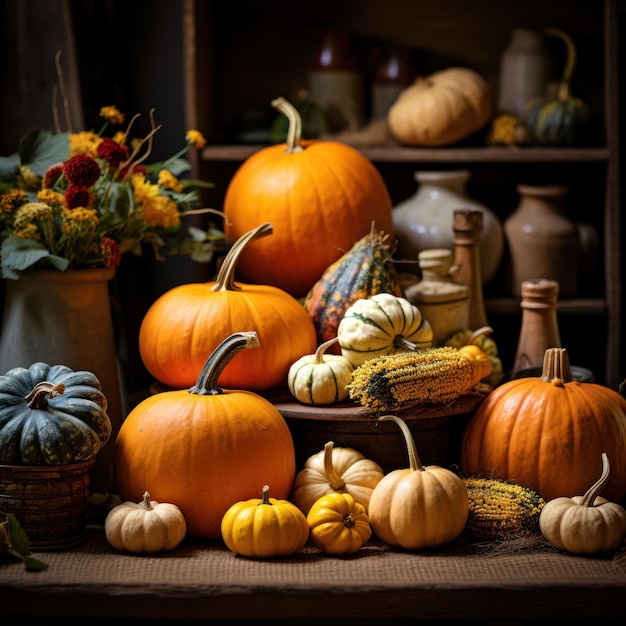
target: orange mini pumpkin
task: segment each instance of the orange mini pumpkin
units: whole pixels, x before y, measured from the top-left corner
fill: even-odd
[[[597,479],[597,460],[606,451],[613,469],[610,482],[603,490],[608,500],[619,502],[626,494],[626,401],[615,391],[601,385],[573,380],[566,348],[550,348],[545,352],[542,376],[511,380],[494,389],[485,399],[468,424],[463,435],[461,453],[461,470],[465,474],[513,481],[534,490],[547,501],[557,497],[572,497],[584,492]]]
[[[125,500],[139,500],[146,489],[155,500],[176,504],[183,513],[190,536],[208,540],[221,539],[221,518],[233,503],[258,496],[264,484],[271,484],[277,498],[286,499],[292,490],[296,469],[294,444],[288,426],[275,406],[259,395],[246,390],[224,390],[216,384],[222,370],[243,348],[256,348],[260,345],[258,335],[252,331],[232,334],[221,343],[208,360],[195,386],[188,390],[167,391],[151,396],[140,403],[132,410],[122,425],[115,444],[115,467],[120,497]]]
[[[271,103],[289,118],[289,131],[287,143],[263,148],[248,158],[235,173],[226,190],[223,209],[228,218],[224,228],[229,240],[234,240],[256,224],[266,220],[274,225],[275,235],[270,239],[255,243],[242,253],[238,268],[243,280],[277,286],[297,297],[304,297],[327,268],[370,230],[372,222],[385,232],[392,233],[392,201],[381,175],[372,163],[356,149],[336,141],[301,141],[301,122],[297,110],[281,97]]]
[[[224,370],[219,383],[225,387],[259,391],[286,386],[289,367],[299,358],[315,351],[317,344],[316,331],[311,317],[300,303],[285,291],[270,285],[236,284],[234,280],[235,268],[241,253],[249,242],[272,233],[272,224],[265,223],[242,236],[233,246],[225,258],[215,281],[204,283],[189,283],[172,288],[155,301],[142,320],[139,336],[140,355],[145,366],[156,379],[174,388],[184,388],[193,385],[208,356],[218,345],[224,337],[242,330],[253,330],[258,333],[261,348],[245,358],[236,357]]]

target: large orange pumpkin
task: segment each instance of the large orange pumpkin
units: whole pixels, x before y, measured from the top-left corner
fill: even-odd
[[[265,484],[270,484],[277,499],[285,499],[289,496],[295,477],[295,449],[289,429],[278,410],[268,401],[251,391],[222,389],[216,384],[221,371],[237,353],[245,348],[257,348],[259,340],[255,332],[241,332],[227,337],[211,355],[192,390],[168,391],[151,396],[137,405],[124,421],[115,442],[115,468],[120,498],[138,502],[146,490],[157,501],[175,504],[183,511],[190,536],[208,540],[221,539],[220,520],[233,503],[258,496]],[[249,352],[239,355],[245,359]]]
[[[261,347],[252,354],[234,358],[224,371],[219,383],[228,388],[239,388],[259,391],[287,386],[287,375],[291,364],[301,357],[314,352],[317,346],[315,326],[309,314],[297,300],[285,291],[269,285],[236,284],[234,275],[239,256],[249,242],[272,233],[272,224],[265,223],[242,236],[231,248],[223,262],[215,282],[185,284],[172,288],[155,301],[142,320],[139,336],[140,355],[147,370],[158,380],[174,388],[185,388],[193,385],[207,358],[225,336],[250,328],[258,333]]]
[[[297,110],[281,97],[271,103],[289,118],[289,133],[286,143],[261,149],[246,160],[235,173],[226,190],[223,211],[226,215],[225,233],[231,242],[261,221],[270,221],[274,227],[274,237],[250,245],[242,254],[237,268],[243,280],[280,287],[296,297],[304,297],[327,268],[370,231],[372,221],[382,231],[391,234],[393,230],[391,197],[379,172],[369,160],[354,148],[336,141],[301,141],[301,122]]]
[[[461,470],[466,475],[509,480],[533,489],[547,501],[557,497],[572,497],[584,493],[595,481],[599,472],[599,460],[606,451],[612,468],[610,481],[603,492],[607,499],[618,502],[626,495],[626,401],[618,392],[598,384],[582,383],[572,379],[567,351],[563,348],[549,348],[545,354],[542,376],[511,380],[499,386],[487,396],[468,424],[463,435],[461,453]]]

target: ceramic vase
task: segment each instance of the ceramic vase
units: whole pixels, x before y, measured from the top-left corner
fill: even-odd
[[[509,43],[500,60],[499,88],[498,93],[498,111],[502,113],[509,113],[520,119],[524,118],[526,104],[531,100],[537,97],[545,96],[553,70],[553,64],[541,34],[532,30],[524,28],[514,28]]]
[[[418,273],[417,259],[420,251],[428,249],[454,249],[454,211],[458,209],[480,210],[483,214],[483,223],[480,242],[481,270],[481,279],[483,286],[491,281],[500,267],[504,248],[504,238],[501,224],[496,214],[483,204],[469,195],[465,187],[470,177],[469,170],[456,170],[452,171],[417,171],[413,174],[418,186],[414,195],[396,205],[393,210],[394,235],[399,243],[395,257],[400,260],[414,261],[416,266],[402,265],[409,271],[413,270]]]
[[[517,190],[520,196],[519,204],[515,210],[504,222],[504,229],[510,255],[509,290],[513,295],[520,295],[522,282],[535,279],[546,279],[556,281],[559,285],[559,293],[561,297],[570,297],[576,295],[578,286],[579,262],[580,247],[577,226],[564,213],[563,203],[568,191],[567,187],[556,185],[535,186],[527,185],[518,185]]]
[[[113,269],[84,269],[61,272],[52,270],[25,270],[17,280],[7,280],[0,338],[0,373],[3,374],[15,367],[27,367],[39,361],[49,365],[62,364],[74,370],[88,370],[98,377],[108,402],[107,412],[113,427],[109,442],[99,451],[96,462],[90,473],[92,491],[104,493],[114,492],[113,459],[114,443],[123,419],[116,343],[113,327],[108,286],[115,273]]]

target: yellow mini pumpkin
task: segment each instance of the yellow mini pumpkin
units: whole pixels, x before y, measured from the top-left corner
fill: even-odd
[[[120,504],[112,508],[105,519],[104,528],[106,539],[114,548],[134,553],[156,553],[173,550],[182,542],[186,535],[186,521],[180,508],[174,504],[157,502],[150,499],[149,493],[145,491],[141,502],[137,503],[129,501]]]
[[[420,76],[414,83],[403,90],[389,110],[387,118],[392,135],[404,145],[436,147],[452,144],[471,135],[484,127],[491,118],[493,107],[493,100],[490,87],[483,77],[471,69],[460,67],[452,67],[437,72],[425,78]]]
[[[313,543],[323,551],[332,555],[352,554],[358,551],[372,536],[371,525],[365,508],[348,493],[332,492],[315,501],[306,518],[310,528],[310,537]]]
[[[395,470],[387,474],[374,489],[371,496],[368,514],[374,531],[381,540],[392,545],[412,550],[438,547],[453,541],[463,532],[469,517],[469,500],[467,490],[461,478],[448,469],[434,465],[423,467],[420,462],[412,435],[406,423],[395,415],[380,417],[380,421],[393,420],[401,429],[406,441],[409,459],[409,468]]]
[[[269,485],[264,485],[260,498],[237,502],[229,508],[222,519],[221,526],[222,537],[227,547],[233,552],[247,557],[268,558],[288,556],[302,549],[309,539],[309,527],[305,516],[299,508],[287,500],[279,500],[269,497]]]
[[[626,534],[626,510],[618,504],[609,501],[599,496],[609,480],[610,472],[610,465],[607,453],[602,453],[602,474],[598,481],[592,485],[584,495],[571,497],[559,497],[550,501],[543,507],[539,519],[539,525],[542,533],[549,542],[558,549],[572,553],[591,554],[614,550],[624,541]]]
[[[327,405],[334,404],[343,400],[348,396],[347,384],[351,381],[353,368],[349,360],[340,355],[326,354],[331,345],[336,344],[338,340],[336,337],[319,345],[314,355],[303,356],[292,364],[288,372],[288,388],[292,395],[302,403],[310,405]]]
[[[375,461],[368,459],[361,453],[353,448],[345,447],[334,447],[334,442],[330,441],[325,444],[324,449],[308,458],[305,463],[303,469],[297,474],[294,487],[293,500],[306,516],[314,503],[324,495],[335,492],[348,493],[367,510],[372,490],[384,476],[383,470]]]

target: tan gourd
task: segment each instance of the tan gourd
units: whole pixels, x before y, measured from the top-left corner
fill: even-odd
[[[572,553],[591,554],[614,550],[623,542],[626,534],[626,510],[618,504],[609,501],[599,496],[610,478],[610,465],[607,453],[602,453],[602,475],[583,496],[559,497],[550,501],[543,507],[539,519],[540,530],[546,539],[558,549]]]
[[[389,110],[387,119],[391,133],[399,141],[407,145],[434,147],[448,145],[465,138],[484,127],[491,118],[493,107],[492,95],[489,85],[479,74],[469,68],[453,67],[435,73],[425,78],[420,77],[411,85],[403,90]]]
[[[295,480],[293,498],[297,506],[307,515],[314,503],[324,495],[335,492],[348,493],[367,510],[371,494],[374,488],[384,476],[384,471],[375,461],[368,459],[361,453],[353,448],[345,447],[334,447],[334,441],[328,441],[323,450],[309,457],[306,461],[303,468],[297,475]]]
[[[141,502],[137,503],[128,501],[115,506],[108,514],[105,520],[104,527],[106,539],[114,548],[134,553],[156,553],[173,550],[182,542],[186,535],[186,521],[180,508],[174,504],[151,501],[149,492],[145,491]]]
[[[410,467],[391,471],[377,484],[372,493],[368,512],[374,532],[383,541],[392,545],[412,550],[439,547],[456,539],[465,528],[469,514],[469,500],[467,490],[462,480],[450,470],[434,465],[423,467],[420,462],[412,434],[404,421],[393,415],[385,415],[380,420],[393,420],[401,429],[406,441]]]

